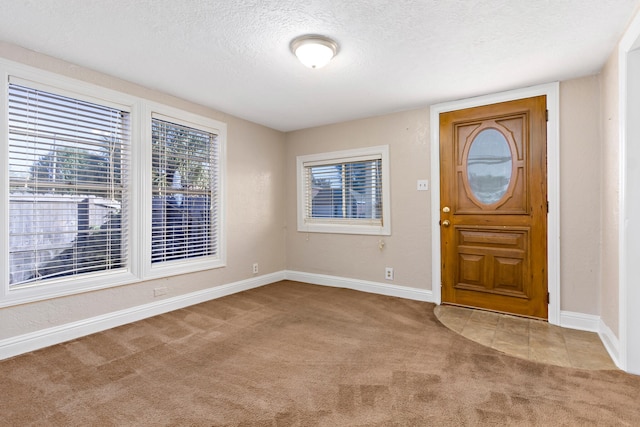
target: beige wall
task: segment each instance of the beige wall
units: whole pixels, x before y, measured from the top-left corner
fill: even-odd
[[[599,314],[600,236],[601,214],[600,210],[601,196],[601,157],[599,76],[591,76],[560,83],[560,173],[561,279],[561,310],[589,314]]]
[[[286,178],[287,266],[289,270],[338,276],[384,283],[384,267],[394,267],[395,281],[386,283],[424,289],[431,289],[431,264],[430,191],[416,191],[417,180],[430,178],[429,108],[410,111],[287,133],[286,142]],[[391,236],[371,236],[311,233],[297,232],[296,203],[296,156],[315,153],[374,146],[387,144],[390,148],[391,220]],[[381,251],[378,245],[380,239],[386,243]]]
[[[417,179],[430,179],[429,109],[425,108],[293,132],[285,134],[182,100],[27,50],[0,43],[0,56],[223,121],[228,125],[227,157],[227,268],[151,281],[47,301],[0,309],[0,339],[14,336],[156,301],[152,291],[155,286],[169,287],[168,298],[253,277],[250,264],[259,261],[261,275],[286,269],[431,290],[431,229],[430,192],[417,192]],[[602,316],[613,331],[617,330],[617,143],[615,84],[615,61],[610,60],[602,77],[588,77],[561,83],[561,270],[562,310]],[[296,156],[300,155],[386,144],[390,145],[391,195],[391,236],[370,236],[299,233],[296,228]],[[600,131],[601,95],[605,118],[605,147],[601,145]],[[389,283],[383,279],[386,265],[395,269],[395,280]],[[379,240],[385,241],[384,249],[379,249]]]
[[[287,134],[286,158],[287,172],[287,269],[373,281],[384,283],[384,266],[395,267],[395,280],[389,283],[424,289],[432,289],[431,272],[430,192],[416,192],[416,180],[430,178],[429,109],[425,108],[344,123],[303,130]],[[561,310],[597,315],[599,311],[600,240],[598,231],[600,226],[600,187],[599,76],[593,76],[560,83],[561,119],[560,123],[561,212]],[[316,233],[301,233],[296,231],[296,156],[321,152],[379,145],[390,144],[392,236],[382,238],[386,243],[384,251],[378,249],[378,236],[330,235]]]
[[[14,336],[156,301],[153,295],[153,287],[166,286],[169,294],[165,298],[214,287],[253,277],[251,266],[253,262],[259,262],[261,275],[281,271],[285,268],[285,246],[283,229],[285,213],[284,176],[285,167],[284,134],[228,115],[67,63],[7,44],[0,43],[0,57],[61,74],[172,106],[227,123],[227,201],[226,218],[227,240],[227,267],[214,270],[150,281],[41,302],[0,309],[0,339]]]
[[[619,82],[618,73],[618,54],[616,48],[609,58],[601,74],[602,114],[601,120],[602,126],[602,167],[601,230],[602,240],[601,263],[602,267],[601,278],[601,301],[600,314],[603,321],[618,337],[619,333],[619,200],[619,122],[618,89]]]

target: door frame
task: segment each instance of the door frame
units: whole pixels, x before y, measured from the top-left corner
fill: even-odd
[[[548,322],[555,325],[560,325],[560,217],[559,132],[559,82],[546,84],[438,104],[430,106],[430,133],[431,149],[430,153],[431,175],[431,232],[432,254],[432,294],[434,303],[441,305],[441,238],[439,221],[440,215],[440,150],[439,117],[440,113],[481,106],[525,98],[546,95],[549,114],[547,125],[547,195],[549,203],[549,210],[547,228],[547,256],[548,290],[550,297],[550,302],[548,306]]]
[[[633,278],[637,278],[640,271],[636,256],[639,250],[640,228],[640,188],[636,185],[630,185],[638,180],[637,161],[640,155],[640,145],[637,141],[640,137],[640,123],[629,118],[640,116],[640,84],[637,77],[640,70],[640,14],[638,12],[620,41],[618,54],[619,152],[619,209],[618,213],[619,251],[619,300],[618,357],[619,367],[628,372],[640,375],[640,326],[640,311],[636,309],[640,301],[640,290]]]

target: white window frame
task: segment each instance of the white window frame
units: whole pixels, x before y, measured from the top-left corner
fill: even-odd
[[[150,279],[224,267],[226,263],[226,233],[225,229],[226,183],[226,147],[227,131],[225,123],[150,101],[145,99],[0,58],[0,76],[2,83],[0,90],[0,203],[0,285],[0,308],[141,282]],[[30,87],[65,96],[121,109],[130,112],[130,181],[127,202],[129,207],[127,219],[129,231],[126,268],[116,270],[87,273],[77,276],[51,279],[32,285],[9,288],[9,169],[8,89],[10,78]],[[151,197],[145,197],[151,193],[151,119],[153,111],[171,117],[185,124],[213,129],[218,136],[219,152],[219,195],[218,254],[214,257],[203,257],[151,268]]]
[[[297,156],[297,231],[302,232],[372,235],[391,235],[390,196],[389,149],[389,145],[354,149],[306,155]],[[382,225],[373,225],[368,221],[350,220],[339,223],[329,218],[325,221],[316,217],[311,221],[306,217],[307,211],[306,168],[311,165],[316,166],[325,164],[330,165],[338,163],[347,163],[360,161],[380,156],[382,165]]]
[[[145,136],[142,140],[147,141],[144,166],[141,171],[144,175],[144,213],[145,217],[144,256],[144,278],[154,278],[218,268],[226,266],[226,235],[224,225],[226,194],[225,188],[226,144],[226,127],[224,123],[175,108],[155,103],[147,103],[144,117],[149,119],[145,121],[144,128]],[[178,124],[206,131],[217,135],[218,149],[217,157],[219,162],[218,175],[215,181],[219,184],[217,206],[219,210],[216,216],[218,223],[216,227],[218,234],[218,251],[216,255],[155,263],[151,263],[152,247],[152,197],[152,183],[150,178],[152,173],[151,130],[152,118],[157,118]]]

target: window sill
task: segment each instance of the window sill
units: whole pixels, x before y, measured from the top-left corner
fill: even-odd
[[[350,224],[305,224],[298,227],[298,232],[311,233],[347,234],[356,235],[364,235],[387,236],[391,234],[389,226],[356,225]]]

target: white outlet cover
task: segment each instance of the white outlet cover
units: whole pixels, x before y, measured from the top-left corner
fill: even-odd
[[[166,295],[168,292],[168,291],[167,287],[157,287],[159,288],[154,288],[153,292],[155,297]]]

